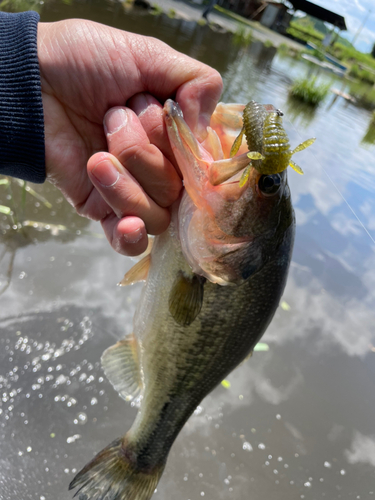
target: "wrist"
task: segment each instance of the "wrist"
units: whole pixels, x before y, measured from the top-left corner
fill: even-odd
[[[43,182],[45,177],[44,154],[44,139],[43,110],[41,97],[39,68],[37,54],[37,26],[39,18],[38,14],[34,12],[26,12],[18,14],[9,14],[1,13],[0,19],[0,128],[1,172],[10,175],[35,182]]]

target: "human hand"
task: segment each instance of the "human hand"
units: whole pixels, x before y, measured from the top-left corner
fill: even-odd
[[[101,221],[108,239],[115,250],[126,255],[135,255],[144,251],[147,245],[147,234],[161,234],[169,225],[169,207],[178,197],[181,187],[181,180],[175,168],[163,122],[160,103],[171,97],[177,99],[191,128],[201,139],[222,90],[221,78],[215,70],[174,50],[159,40],[129,33],[85,20],[68,20],[54,23],[38,23],[38,54],[40,67],[45,126],[46,164],[47,178],[58,187],[81,215]]]

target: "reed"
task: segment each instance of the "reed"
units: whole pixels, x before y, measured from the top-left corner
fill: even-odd
[[[327,96],[330,89],[330,84],[317,84],[316,79],[312,79],[305,78],[296,81],[291,87],[289,91],[290,96],[303,102],[311,106],[315,107],[319,105]]]

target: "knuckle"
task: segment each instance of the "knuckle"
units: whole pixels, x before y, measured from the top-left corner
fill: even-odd
[[[158,194],[157,200],[155,199],[161,207],[166,208],[171,206],[178,198],[182,187],[180,183],[174,182],[167,186],[164,185],[160,187]]]
[[[122,193],[119,193],[122,202],[121,206],[115,209],[116,216],[120,218],[126,216],[135,215],[133,216],[138,216],[142,215],[146,208],[145,198],[142,192],[138,190],[132,190],[124,189]]]

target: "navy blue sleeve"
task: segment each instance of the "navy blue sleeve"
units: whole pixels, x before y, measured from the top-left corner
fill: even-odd
[[[33,182],[42,183],[45,179],[45,159],[43,110],[39,66],[37,54],[37,27],[40,16],[35,12],[30,11],[17,14],[11,14],[0,12],[0,173]]]

